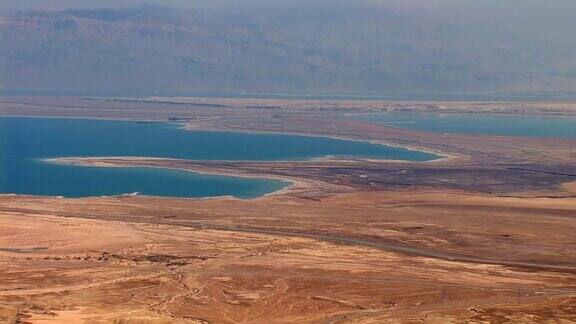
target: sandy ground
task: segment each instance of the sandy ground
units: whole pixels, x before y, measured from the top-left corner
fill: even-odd
[[[202,129],[309,134],[388,143],[435,151],[454,158],[428,163],[408,163],[356,159],[283,162],[182,161],[165,159],[92,158],[67,162],[100,165],[166,167],[198,172],[279,178],[296,183],[289,190],[252,200],[231,199],[178,199],[132,196],[72,199],[10,195],[0,195],[0,323],[477,323],[576,322],[576,181],[575,141],[431,134],[412,132],[334,118],[330,110],[347,110],[359,102],[325,103],[201,101],[209,107],[181,98],[143,101],[22,98],[0,103],[3,115],[161,120],[178,117],[192,129]],[[571,109],[569,104],[518,104],[515,108],[537,113]],[[390,107],[456,110],[456,105],[436,103],[389,103]],[[505,109],[503,103],[467,104],[472,110]],[[357,109],[373,109],[385,103],[369,103]]]
[[[180,200],[139,197],[71,199],[1,196],[0,275],[3,279],[0,301],[6,321],[18,318],[35,323],[49,320],[81,323],[85,320],[108,322],[127,320],[155,323],[176,321],[226,323],[249,322],[378,322],[395,319],[408,322],[426,317],[427,322],[483,318],[493,321],[500,317],[521,321],[526,316],[536,319],[556,318],[575,319],[570,299],[575,290],[576,254],[574,256],[576,199],[499,198],[458,193],[414,192],[410,196],[402,192],[344,194],[318,199],[314,201],[276,196],[252,200]],[[459,262],[425,254],[431,252],[458,257],[478,258],[475,262]],[[412,248],[410,252],[397,252],[395,246]],[[565,309],[554,306],[565,303]],[[553,316],[546,308],[554,309]]]
[[[576,107],[573,101],[535,101],[531,102],[515,101],[510,102],[502,101],[481,102],[477,101],[405,101],[383,100],[329,100],[293,99],[215,98],[187,97],[140,97],[112,98],[90,97],[77,98],[71,97],[37,97],[16,96],[0,98],[0,108],[5,110],[5,113],[13,113],[28,114],[33,110],[44,111],[44,114],[58,114],[58,109],[71,110],[82,110],[84,114],[94,114],[95,118],[99,112],[102,117],[109,117],[112,113],[118,117],[131,113],[131,108],[139,107],[144,108],[164,105],[168,107],[171,112],[187,113],[191,108],[196,110],[204,108],[223,111],[233,108],[238,115],[238,108],[249,109],[258,112],[295,110],[321,113],[328,111],[348,112],[353,113],[387,111],[406,112],[441,113],[481,113],[504,114],[555,115],[565,115],[576,116]],[[106,111],[98,110],[93,108],[102,108]],[[163,113],[156,111],[156,115]]]
[[[566,183],[562,185],[562,189],[563,189],[569,192],[576,193],[576,181],[574,182],[572,182]]]

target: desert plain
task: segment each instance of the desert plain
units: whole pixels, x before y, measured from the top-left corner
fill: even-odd
[[[178,122],[188,129],[314,135],[394,145],[438,154],[441,158],[426,163],[349,158],[267,162],[201,161],[123,157],[61,159],[60,164],[125,167],[158,167],[204,173],[280,179],[292,183],[287,189],[254,199],[244,200],[227,197],[204,199],[183,199],[127,195],[111,197],[69,198],[0,194],[0,322],[13,323],[484,323],[576,322],[576,140],[434,133],[400,129],[346,118],[346,114],[379,111],[408,111],[412,113],[478,113],[576,116],[573,103],[523,103],[328,101],[248,99],[159,98],[80,98],[4,97],[0,99],[0,116],[117,119],[141,122]]]

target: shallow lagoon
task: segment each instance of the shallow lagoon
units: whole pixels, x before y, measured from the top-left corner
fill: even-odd
[[[451,133],[497,135],[504,136],[539,137],[576,138],[576,118],[572,117],[552,116],[522,116],[477,114],[447,114],[407,113],[367,113],[352,116],[357,119],[378,123],[400,128],[441,133]]]
[[[0,193],[11,193],[54,196],[76,197],[117,195],[136,192],[147,195],[181,197],[200,197],[233,196],[241,198],[251,198],[279,190],[288,184],[268,179],[255,179],[197,174],[183,171],[148,168],[106,168],[57,165],[41,161],[46,158],[69,157],[132,156],[173,158],[201,160],[302,160],[327,156],[351,156],[419,161],[434,159],[435,155],[380,145],[320,137],[220,132],[186,131],[173,124],[70,119],[11,118],[0,118]]]

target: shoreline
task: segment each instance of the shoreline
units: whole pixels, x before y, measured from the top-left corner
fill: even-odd
[[[92,120],[124,122],[149,123],[154,123],[174,125],[179,129],[187,131],[221,132],[247,134],[278,135],[283,135],[309,137],[328,138],[338,140],[379,145],[402,149],[418,153],[426,153],[438,157],[428,160],[411,160],[389,159],[367,158],[358,157],[358,159],[364,159],[374,161],[386,162],[425,163],[445,161],[456,159],[467,158],[463,155],[451,154],[437,150],[416,146],[404,145],[386,141],[378,140],[354,138],[332,134],[323,134],[303,132],[277,131],[270,130],[240,129],[212,128],[208,127],[202,128],[192,128],[188,123],[161,119],[149,119],[145,118],[141,119],[105,117],[81,117],[75,116],[71,117],[63,116],[8,116],[0,114],[0,118],[26,118],[33,119],[37,118],[46,119]],[[295,161],[305,161],[322,160],[330,156],[311,158],[304,160],[278,160],[278,162]],[[422,132],[399,128],[400,130],[418,133]],[[384,127],[395,128],[387,125],[379,125]],[[258,162],[258,160],[247,160],[245,161]],[[345,159],[347,156],[340,156]]]
[[[161,196],[145,195],[137,194],[137,196],[144,196],[177,199],[190,199],[194,200],[215,199],[224,199],[229,198],[243,200],[250,200],[263,198],[271,196],[277,196],[291,194],[304,191],[323,188],[329,188],[334,189],[336,186],[315,180],[311,180],[295,177],[287,177],[268,175],[249,174],[226,171],[213,171],[201,168],[190,168],[149,165],[130,164],[130,160],[135,161],[150,161],[159,160],[173,162],[185,162],[190,160],[164,158],[146,157],[143,158],[137,157],[67,157],[65,158],[57,158],[39,159],[42,161],[55,164],[64,165],[86,167],[133,168],[147,168],[183,171],[203,175],[231,177],[247,179],[260,179],[280,182],[287,184],[282,188],[256,197],[243,199],[235,196],[195,197],[183,197]],[[118,164],[101,160],[112,159],[127,161],[127,164]],[[129,194],[116,195],[119,196],[131,195]],[[235,161],[225,161],[229,163]],[[106,196],[109,197],[117,197],[115,196]]]
[[[15,118],[40,118],[63,119],[125,121],[134,123],[145,122],[160,123],[186,131],[222,132],[252,134],[265,134],[328,138],[345,141],[371,144],[399,148],[413,152],[420,152],[435,155],[435,159],[416,161],[392,159],[345,156],[327,156],[297,160],[247,160],[243,161],[227,160],[222,161],[214,160],[195,160],[164,158],[146,157],[105,156],[56,158],[46,159],[47,162],[59,163],[68,159],[78,159],[81,166],[97,166],[97,160],[95,164],[83,164],[81,160],[98,159],[102,160],[111,159],[135,160],[149,162],[157,159],[166,161],[181,162],[185,161],[199,163],[271,163],[311,163],[326,163],[324,167],[336,166],[341,167],[352,166],[356,167],[367,166],[371,163],[390,164],[390,168],[416,168],[427,166],[441,168],[464,163],[482,163],[484,156],[457,146],[453,149],[448,145],[440,145],[428,140],[427,133],[401,129],[401,132],[385,133],[391,140],[381,139],[380,130],[366,128],[372,132],[361,132],[364,123],[352,124],[360,130],[351,132],[346,128],[339,129],[344,135],[332,134],[332,127],[309,128],[320,130],[314,133],[310,131],[299,129],[293,131],[289,129],[271,129],[265,125],[260,129],[253,129],[249,123],[247,128],[235,128],[236,124],[244,127],[242,123],[238,124],[232,123],[232,128],[228,123],[220,124],[205,124],[199,119],[200,124],[156,118],[121,118],[101,117],[97,118],[83,117],[69,117],[49,116],[45,117],[25,116]],[[256,178],[275,180],[291,183],[286,187],[260,196],[277,195],[294,192],[295,183],[302,181],[303,177],[298,177],[296,172],[289,175],[277,176],[255,172],[253,168],[238,173],[231,170],[218,171],[210,170],[211,166],[193,166],[192,170],[185,168],[148,165],[118,165],[106,164],[107,167],[154,167],[160,169],[171,169],[191,172],[199,174],[245,178]],[[397,142],[407,141],[417,144],[405,144]],[[466,141],[472,140],[468,136],[463,135]],[[385,128],[398,130],[388,126],[379,126]],[[437,136],[436,141],[442,140],[441,136]],[[291,165],[292,168],[298,169],[298,165]],[[200,198],[191,198],[181,197],[185,199],[202,199]],[[326,178],[322,184],[327,185]],[[427,144],[437,148],[429,148]],[[509,141],[517,138],[510,137]],[[445,152],[444,147],[451,153]],[[221,196],[208,198],[217,198]]]
[[[340,135],[329,133],[318,133],[300,130],[296,131],[267,129],[262,130],[251,128],[232,128],[224,126],[212,125],[194,125],[194,121],[172,121],[165,118],[157,117],[147,117],[77,116],[20,115],[8,115],[0,113],[0,118],[37,118],[62,119],[116,121],[122,121],[140,123],[159,123],[177,125],[181,128],[188,131],[206,131],[254,134],[264,134],[321,137],[349,141],[381,145],[435,155],[437,158],[425,161],[393,160],[384,159],[364,158],[368,160],[399,163],[415,163],[438,164],[454,162],[458,161],[463,162],[469,162],[473,159],[470,155],[451,152],[449,153],[440,149],[433,149],[424,145],[412,144],[398,143],[393,140],[376,140],[368,138],[358,138],[357,135],[353,136]],[[524,137],[493,135],[463,134],[455,133],[450,135],[466,138],[485,138],[488,140],[525,140],[548,141],[558,141],[571,142],[573,139],[565,138],[543,137]],[[366,123],[393,130],[404,132],[409,135],[421,135],[440,136],[443,134],[400,128],[383,124],[375,124],[367,122]],[[406,112],[404,113],[422,114],[420,113],[433,114],[463,114],[460,112],[447,112],[443,111],[429,112],[421,112]],[[480,111],[480,112],[473,111],[474,114],[483,115],[494,115],[494,113]],[[529,115],[514,112],[506,115],[520,117]],[[361,111],[356,113],[345,113],[348,114],[356,114],[375,113]],[[334,109],[332,113],[339,114],[338,109]],[[325,157],[313,158],[308,160],[324,159]],[[215,117],[220,119],[226,115]],[[287,108],[291,111],[298,110]],[[550,115],[558,117],[560,115]],[[327,116],[335,116],[331,114]]]
[[[214,128],[194,128],[190,125],[185,123],[178,123],[184,126],[181,128],[190,131],[206,131],[223,132],[236,133],[280,135],[288,135],[293,136],[329,138],[339,140],[362,143],[366,143],[403,149],[413,152],[418,152],[430,154],[439,157],[434,159],[418,161],[412,160],[378,159],[379,158],[359,157],[355,160],[363,160],[379,162],[410,163],[421,163],[444,162],[462,159],[466,160],[469,156],[463,155],[452,154],[433,149],[416,146],[398,144],[384,140],[364,139],[354,138],[332,134],[321,134],[296,131],[297,132],[267,130],[245,129],[235,129],[212,127]],[[324,157],[312,158],[304,161],[320,161],[330,157],[329,155]],[[400,130],[418,133],[422,132],[403,129]],[[386,125],[378,125],[380,126],[394,128]],[[287,162],[285,161],[276,161],[279,162]],[[347,158],[343,155],[343,159]],[[339,159],[337,155],[335,157]]]

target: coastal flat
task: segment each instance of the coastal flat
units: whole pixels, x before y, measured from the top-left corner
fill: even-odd
[[[289,189],[249,201],[231,198],[187,199],[134,196],[81,198],[77,199],[15,195],[0,195],[0,321],[44,323],[50,322],[233,323],[316,322],[320,323],[447,322],[576,320],[576,258],[574,233],[576,229],[575,164],[575,140],[428,133],[404,130],[342,118],[340,107],[296,110],[297,102],[277,108],[256,108],[222,99],[224,107],[183,106],[174,104],[58,98],[46,100],[46,107],[36,98],[7,98],[1,102],[3,116],[72,117],[166,121],[170,118],[187,124],[188,129],[319,135],[389,144],[434,152],[446,158],[428,162],[385,161],[356,158],[274,162],[201,161],[116,157],[92,157],[61,162],[87,165],[163,167],[205,173],[281,179],[294,183]],[[545,105],[530,112],[546,113]]]

